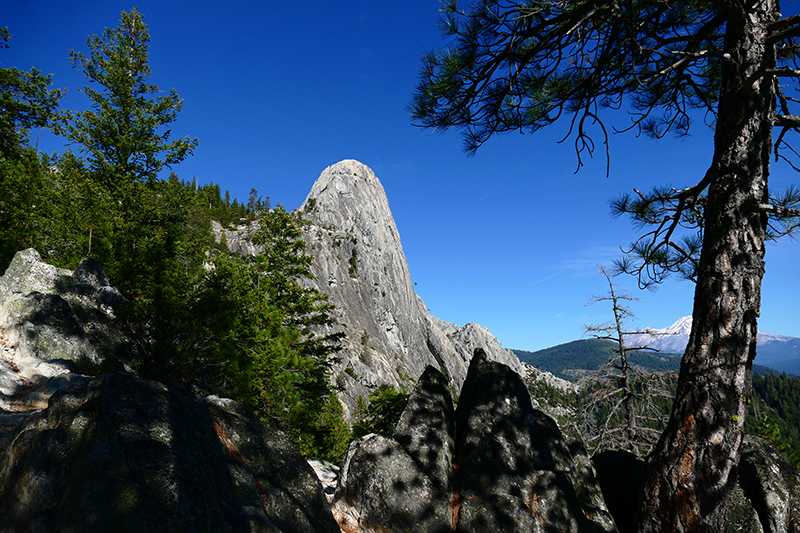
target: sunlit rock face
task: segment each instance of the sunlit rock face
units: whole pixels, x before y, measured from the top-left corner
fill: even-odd
[[[457,391],[463,384],[474,348],[481,347],[490,359],[506,364],[517,372],[521,372],[521,366],[514,353],[503,348],[498,340],[484,327],[473,323],[460,327],[432,316],[414,289],[398,231],[383,186],[372,170],[358,161],[344,160],[325,169],[315,183],[300,209],[311,224],[306,233],[307,250],[314,258],[315,285],[330,296],[330,300],[336,307],[340,328],[346,335],[340,363],[335,367],[335,378],[343,390],[340,395],[348,415],[352,416],[357,399],[382,384],[390,384],[399,388],[412,386],[428,365],[438,368],[446,377],[450,386]]]
[[[17,253],[0,281],[0,328],[4,345],[14,347],[14,366],[37,376],[51,377],[72,370],[88,373],[96,373],[100,371],[130,369],[137,359],[135,346],[113,321],[113,309],[124,300],[117,289],[111,286],[101,266],[91,258],[83,259],[73,271],[57,268],[44,262],[36,250],[28,249]]]

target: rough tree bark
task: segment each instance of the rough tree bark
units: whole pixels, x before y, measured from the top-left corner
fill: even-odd
[[[682,363],[677,393],[670,422],[647,463],[640,530],[644,532],[668,531],[675,532],[725,531],[724,499],[735,483],[748,397],[750,393],[752,364],[755,355],[767,217],[758,207],[768,201],[767,183],[774,111],[774,80],[763,73],[775,67],[774,46],[768,43],[768,26],[778,18],[777,3],[770,0],[750,0],[742,2],[720,2],[728,17],[720,98],[715,135],[715,153],[708,176],[711,180],[707,201],[704,239],[695,293],[692,331]]]
[[[770,200],[767,185],[773,126],[781,127],[776,147],[798,155],[783,139],[785,132],[800,133],[800,116],[791,113],[800,100],[786,97],[775,79],[789,79],[794,92],[800,73],[800,15],[780,18],[778,0],[575,0],[557,1],[475,0],[468,2],[449,0],[443,8],[445,33],[456,38],[456,45],[425,56],[411,116],[426,128],[464,128],[466,149],[471,153],[496,134],[518,130],[534,132],[564,119],[571,126],[580,168],[582,156],[595,148],[589,132],[591,123],[599,127],[606,142],[609,133],[597,114],[602,108],[631,106],[634,130],[659,137],[669,132],[687,134],[694,109],[715,116],[715,151],[710,167],[702,181],[683,189],[657,187],[647,194],[637,190],[612,202],[613,213],[628,215],[648,230],[634,242],[619,269],[638,275],[645,285],[659,282],[672,272],[697,281],[692,333],[680,374],[680,384],[669,425],[649,459],[641,515],[642,531],[722,531],[726,520],[723,502],[735,482],[756,340],[766,231],[776,236],[800,229],[800,192],[792,188]]]

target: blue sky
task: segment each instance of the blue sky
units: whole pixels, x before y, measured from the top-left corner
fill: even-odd
[[[185,101],[172,135],[197,137],[200,142],[195,155],[174,169],[181,178],[216,183],[242,201],[252,187],[290,208],[299,206],[324,168],[343,159],[356,159],[372,167],[386,189],[417,290],[434,316],[460,324],[476,322],[488,327],[507,348],[535,350],[584,337],[583,325],[610,320],[609,305],[584,306],[592,296],[606,293],[605,280],[595,272],[595,264],[608,265],[636,235],[628,220],[609,217],[608,200],[632,189],[668,184],[683,188],[701,178],[711,159],[711,132],[699,122],[688,139],[652,141],[628,134],[611,137],[611,177],[605,177],[606,162],[602,152],[575,175],[576,159],[570,142],[557,144],[564,131],[561,125],[534,135],[511,134],[490,140],[472,159],[464,156],[458,131],[430,134],[411,125],[406,109],[414,88],[421,54],[444,43],[437,28],[439,0],[408,0],[402,4],[370,1],[272,1],[142,0],[135,4],[113,0],[0,0],[0,24],[11,29],[11,48],[0,51],[0,67],[36,68],[52,76],[54,86],[69,89],[62,106],[80,110],[87,102],[77,90],[86,80],[69,66],[68,50],[87,52],[86,37],[117,25],[121,11],[137,6],[150,29],[152,82],[164,89],[174,87]],[[766,332],[800,337],[798,313],[800,245],[787,240],[768,246],[760,328]],[[638,320],[631,327],[664,327],[692,311],[693,284],[670,280],[654,291],[638,291],[634,279],[619,277],[614,281],[640,300],[630,305]],[[771,188],[799,181],[785,165],[773,165]],[[47,152],[64,150],[64,142],[43,132],[31,141]],[[619,113],[609,122],[623,127],[628,119]]]

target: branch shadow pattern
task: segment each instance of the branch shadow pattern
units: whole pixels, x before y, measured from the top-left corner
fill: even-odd
[[[313,473],[285,435],[250,416],[234,402],[224,403],[211,399],[192,402],[168,387],[123,372],[78,381],[55,393],[42,417],[22,427],[12,447],[3,451],[0,473],[0,512],[16,531],[149,532],[287,531],[335,533],[339,532]],[[225,428],[227,446],[214,430],[214,423]]]
[[[468,533],[507,531],[565,532],[617,532],[593,475],[587,476],[584,468],[578,468],[568,444],[553,420],[533,407],[526,387],[518,375],[505,365],[488,360],[483,349],[477,349],[470,365],[457,408],[453,409],[446,378],[436,369],[428,367],[420,378],[397,425],[392,440],[372,434],[352,443],[346,455],[334,501],[357,509],[361,525],[376,531],[420,531]],[[593,488],[575,487],[593,483]]]

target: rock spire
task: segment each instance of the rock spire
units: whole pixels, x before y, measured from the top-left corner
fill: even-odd
[[[460,327],[431,316],[422,300],[415,292],[397,228],[382,184],[370,168],[356,160],[344,160],[325,169],[315,183],[300,209],[311,223],[306,236],[309,253],[314,256],[314,271],[318,288],[329,295],[339,314],[338,319],[346,335],[341,362],[336,369],[337,384],[343,387],[342,400],[351,415],[357,399],[381,384],[391,384],[399,388],[408,387],[416,381],[428,365],[438,368],[456,390],[462,386],[474,348],[483,348],[489,358],[521,372],[521,364],[512,352],[503,348],[498,340],[483,326],[470,324]]]

